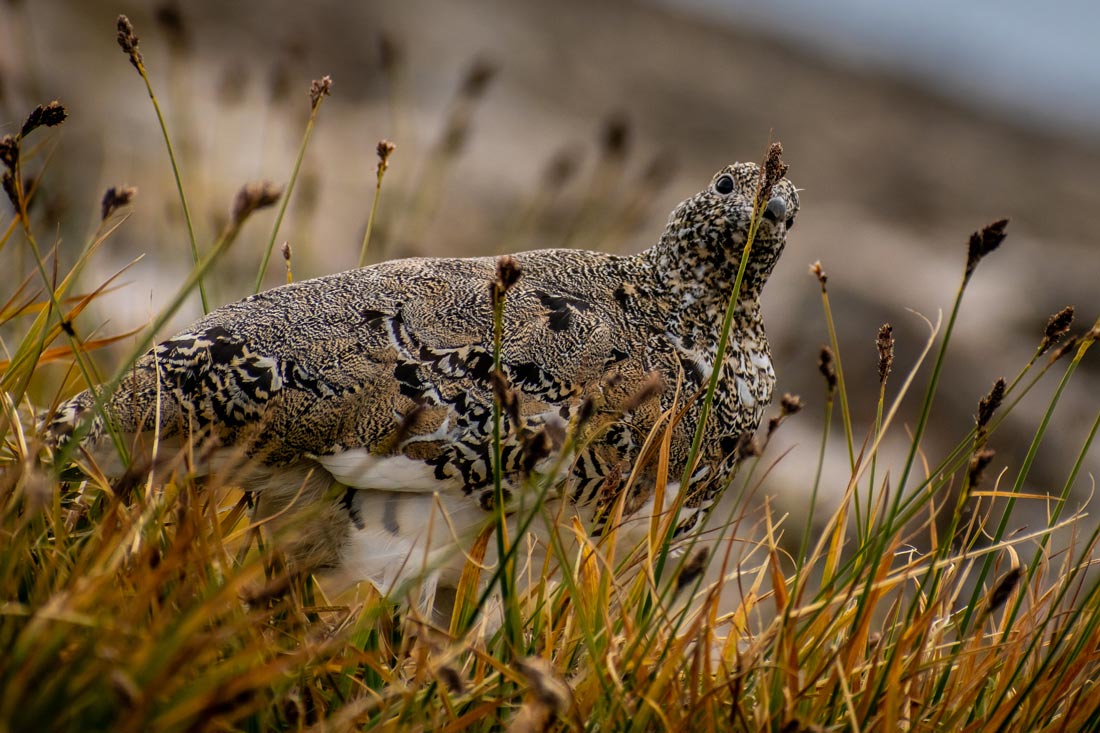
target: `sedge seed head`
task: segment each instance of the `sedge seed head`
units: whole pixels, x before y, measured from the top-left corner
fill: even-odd
[[[20,211],[19,198],[16,188],[14,175],[9,171],[5,171],[0,182],[4,191],[8,198],[13,208],[18,212]]]
[[[387,74],[392,73],[402,63],[404,56],[404,51],[401,45],[395,37],[389,32],[384,31],[379,34],[377,48],[379,64],[382,70]]]
[[[697,550],[683,567],[677,577],[675,591],[677,593],[687,586],[693,583],[702,575],[706,568],[709,555],[709,549],[704,547]]]
[[[880,384],[885,382],[891,372],[894,355],[895,340],[892,334],[893,329],[889,323],[885,323],[879,329],[876,341],[876,346],[878,354],[878,373]]]
[[[130,205],[137,194],[137,188],[132,186],[121,186],[117,187],[110,187],[105,193],[101,202],[101,220],[105,220],[108,218],[120,208]]]
[[[761,167],[761,177],[758,204],[766,204],[770,199],[774,187],[787,173],[789,166],[782,160],[783,150],[782,144],[778,141],[771,144],[765,157],[764,163]]]
[[[604,123],[601,133],[601,147],[606,158],[621,159],[628,153],[631,141],[631,127],[625,114],[619,112],[610,116]]]
[[[823,346],[819,354],[818,367],[819,371],[826,380],[827,388],[830,393],[836,389],[837,385],[837,376],[834,356],[832,350],[827,346]]]
[[[117,19],[117,41],[122,50],[126,53],[130,61],[134,68],[141,72],[143,64],[142,56],[138,48],[139,40],[129,19],[126,15],[119,15]]]
[[[968,481],[971,491],[980,485],[985,470],[991,462],[995,455],[995,450],[984,448],[977,451],[972,455],[969,463],[968,476]]]
[[[1044,332],[1044,336],[1039,348],[1039,355],[1044,354],[1057,344],[1068,331],[1072,324],[1075,313],[1073,306],[1067,306],[1050,317]]]
[[[623,412],[633,412],[650,400],[660,395],[664,390],[664,384],[660,374],[655,371],[646,376],[640,387],[627,397],[622,406]]]
[[[516,259],[508,255],[497,258],[497,264],[496,277],[494,283],[494,292],[499,294],[501,298],[517,283],[522,273],[522,267]]]
[[[15,171],[19,157],[19,141],[12,135],[4,135],[0,140],[0,163],[10,171]]]
[[[824,293],[825,291],[828,277],[820,261],[816,261],[809,267],[810,274],[814,276],[818,281]]]
[[[462,81],[460,89],[460,96],[472,100],[479,98],[483,95],[496,75],[498,70],[496,65],[488,59],[478,57],[467,71]]]
[[[377,168],[377,173],[380,180],[388,167],[388,160],[397,147],[391,140],[383,139],[378,142],[376,150],[379,161]]]
[[[55,100],[45,105],[39,105],[33,110],[24,123],[20,133],[20,137],[25,137],[40,126],[52,127],[59,125],[67,118],[68,114],[64,106],[59,101]]]
[[[319,79],[312,80],[309,93],[311,102],[311,109],[316,109],[323,97],[330,95],[333,82],[329,75],[325,75]]]
[[[1013,567],[1000,578],[989,595],[988,598],[988,611],[991,612],[995,611],[1005,604],[1018,584],[1023,575],[1023,569],[1018,565]]]
[[[781,410],[781,415],[786,416],[796,414],[802,410],[803,404],[799,395],[785,393],[782,397],[780,402]]]
[[[552,191],[559,190],[570,182],[575,176],[579,167],[579,152],[574,145],[561,150],[553,156],[547,164],[543,174],[543,184]]]
[[[1003,401],[1006,388],[1006,382],[1004,378],[999,378],[994,384],[988,394],[980,400],[977,421],[977,426],[980,431],[985,428]]]
[[[231,211],[231,218],[234,225],[239,226],[256,210],[273,206],[278,200],[282,193],[282,188],[268,181],[247,183],[240,189],[235,197]]]
[[[994,222],[971,235],[968,246],[968,254],[965,273],[967,280],[972,275],[979,262],[990,253],[997,249],[1007,236],[1006,229],[1009,220],[1005,218]]]

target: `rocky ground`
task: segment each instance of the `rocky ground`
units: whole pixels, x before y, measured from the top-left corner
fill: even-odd
[[[101,280],[139,252],[147,254],[112,307],[110,331],[138,324],[167,299],[190,261],[163,146],[144,88],[113,40],[116,13],[130,13],[181,154],[185,185],[192,194],[200,242],[210,242],[236,188],[247,179],[287,180],[307,114],[309,80],[330,73],[336,85],[323,106],[299,189],[282,233],[292,243],[297,278],[354,266],[373,190],[376,142],[385,136],[397,142],[371,258],[416,254],[485,254],[510,249],[565,245],[634,251],[654,241],[670,209],[730,160],[759,159],[770,138],[782,140],[804,207],[766,297],[766,314],[782,390],[801,393],[809,409],[786,428],[782,447],[794,446],[770,489],[787,509],[801,511],[817,448],[823,394],[815,360],[826,335],[818,285],[806,268],[819,259],[826,269],[857,426],[867,426],[876,394],[874,335],[881,322],[893,323],[898,342],[898,377],[912,364],[929,331],[924,320],[949,307],[960,279],[969,232],[999,217],[1011,217],[1009,241],[979,269],[968,294],[925,445],[933,456],[966,433],[981,396],[997,376],[1012,376],[1031,354],[1050,313],[1073,303],[1084,327],[1099,315],[1100,144],[1025,129],[991,112],[968,108],[871,69],[842,66],[772,39],[644,4],[625,2],[401,2],[190,2],[167,14],[133,3],[9,2],[0,9],[0,121],[10,130],[34,104],[59,97],[71,110],[43,188],[43,223],[71,254],[90,232],[100,190],[125,181],[141,189],[136,209],[88,278]],[[1100,362],[1091,354],[1068,394],[1037,461],[1030,489],[1057,492],[1100,404]],[[212,289],[216,302],[248,293],[271,218],[237,244]],[[995,444],[1012,478],[1051,390],[1024,404]],[[834,498],[844,486],[846,456],[837,442],[825,491]],[[1093,448],[1086,469],[1100,469],[1100,448]],[[276,262],[268,282],[283,277]],[[198,313],[196,302],[179,325]]]

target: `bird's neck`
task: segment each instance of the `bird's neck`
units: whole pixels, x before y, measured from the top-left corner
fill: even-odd
[[[676,321],[677,330],[685,330],[700,334],[717,334],[721,327],[736,281],[740,258],[732,260],[727,253],[734,251],[740,254],[740,247],[719,244],[717,233],[705,231],[686,236],[667,229],[658,243],[643,254],[657,284],[673,307],[669,317]],[[751,255],[740,284],[734,316],[737,322],[749,325],[759,321],[759,297],[766,275],[754,267]]]

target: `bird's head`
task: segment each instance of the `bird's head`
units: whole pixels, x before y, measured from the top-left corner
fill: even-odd
[[[755,297],[772,271],[784,247],[787,233],[793,225],[800,205],[797,190],[789,180],[780,177],[758,201],[762,183],[760,168],[756,163],[734,163],[717,172],[707,187],[682,203],[672,212],[663,240],[680,261],[666,263],[687,279],[722,288],[732,284],[751,231],[754,236],[741,291],[742,299]]]

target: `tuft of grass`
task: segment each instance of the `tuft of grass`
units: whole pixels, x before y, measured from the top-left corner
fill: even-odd
[[[823,267],[815,268],[828,328],[821,356],[823,420],[818,465],[805,465],[805,493],[815,506],[834,411],[840,411],[850,469],[842,504],[827,516],[809,517],[797,556],[785,550],[786,518],[754,503],[776,461],[769,439],[789,419],[807,419],[801,398],[784,396],[760,440],[745,440],[727,495],[737,498],[695,538],[672,542],[678,510],[654,514],[639,543],[627,542],[621,501],[608,508],[607,533],[597,539],[550,502],[551,480],[533,473],[508,504],[499,443],[516,401],[503,377],[495,380],[493,462],[496,513],[470,549],[449,620],[432,619],[370,591],[330,598],[318,579],[292,571],[281,556],[273,522],[255,522],[229,471],[197,478],[190,449],[164,450],[112,483],[78,450],[45,456],[39,406],[28,395],[98,383],[90,354],[118,336],[77,335],[72,320],[112,287],[112,279],[75,296],[76,280],[134,203],[132,190],[117,186],[103,198],[101,224],[67,272],[37,248],[23,167],[35,158],[20,143],[58,113],[45,104],[1,148],[13,214],[0,212],[0,247],[27,247],[34,267],[0,309],[0,326],[16,345],[0,366],[0,730],[161,731],[649,730],[750,731],[876,730],[1071,731],[1100,729],[1100,583],[1095,568],[1100,539],[1071,499],[1100,426],[1100,413],[1074,437],[1080,447],[1056,496],[1030,490],[1029,473],[1068,385],[1100,335],[1100,322],[1071,336],[1072,311],[1053,315],[1033,355],[1013,378],[994,381],[956,445],[935,456],[922,443],[966,287],[1007,233],[1002,222],[978,231],[968,244],[963,276],[946,324],[934,324],[914,364],[897,364],[891,328],[878,332],[876,382],[852,385],[844,377]],[[242,187],[220,236],[108,380],[102,399],[235,240],[254,211],[289,197],[268,183]],[[1051,371],[1058,377],[1026,453],[1011,470],[988,446],[1002,424]],[[638,466],[656,460],[658,506],[671,480],[690,490],[693,470],[669,477],[671,434],[685,413],[682,404],[662,415],[642,448]],[[549,477],[611,421],[587,401],[570,425]],[[879,450],[886,441],[907,433],[899,415],[915,383],[930,376],[905,459],[896,467]],[[491,288],[497,368],[508,288],[523,274],[504,257]],[[467,133],[471,106],[488,81],[484,73],[467,79],[452,125]],[[1010,532],[1012,511],[1020,501],[1046,505],[1047,523]],[[862,427],[847,402],[863,392],[876,402],[875,416]],[[538,461],[550,457],[548,436],[533,435],[525,446]],[[762,200],[782,161],[773,148],[761,184]],[[58,378],[48,364],[70,360],[80,375]],[[538,526],[547,546],[535,553],[528,530]],[[282,251],[290,281],[290,247]]]

